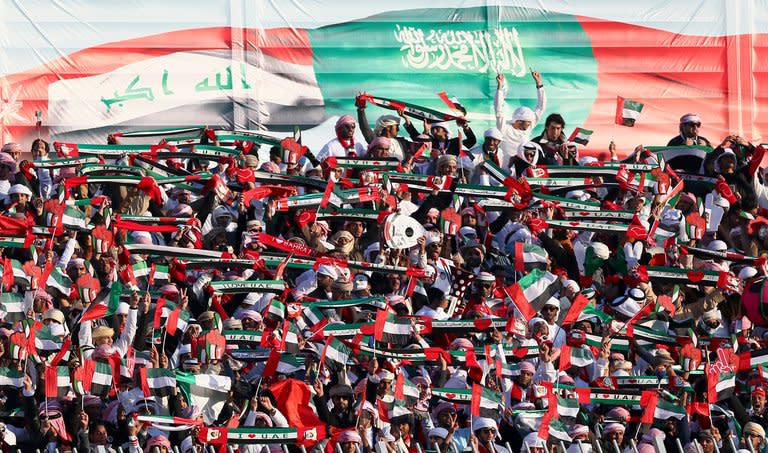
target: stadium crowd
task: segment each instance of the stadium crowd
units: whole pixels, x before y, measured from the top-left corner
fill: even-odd
[[[766,452],[767,291],[768,203],[761,166],[764,149],[733,135],[715,145],[699,134],[703,119],[686,113],[667,147],[638,147],[621,161],[614,145],[600,158],[579,155],[590,131],[567,137],[565,118],[549,111],[541,75],[532,73],[539,99],[536,108],[505,106],[505,79],[500,74],[494,103],[497,125],[479,133],[455,111],[436,122],[429,111],[360,94],[354,101],[358,116],[344,115],[335,123],[336,136],[318,151],[305,148],[297,135],[286,139],[205,128],[114,134],[103,145],[33,142],[30,157],[19,143],[5,143],[0,154],[0,241],[2,252],[0,355],[0,441],[3,451],[197,452],[208,446],[250,453],[314,450],[369,453],[462,452]],[[372,105],[392,108],[369,125]],[[366,143],[354,141],[358,127]],[[531,133],[544,120],[542,134]]]

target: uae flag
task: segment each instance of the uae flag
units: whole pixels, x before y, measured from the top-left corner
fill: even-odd
[[[374,337],[377,341],[402,345],[406,344],[411,337],[412,325],[411,320],[407,318],[400,318],[385,310],[379,310],[375,322],[375,330]]]
[[[471,415],[475,416],[491,418],[495,419],[499,417],[499,408],[501,404],[501,394],[477,384],[473,384],[471,406]]]
[[[708,391],[708,401],[711,405],[728,398],[733,395],[736,387],[736,374],[732,371],[718,372],[714,370],[713,371],[708,363],[705,367],[705,372],[707,377]]]
[[[104,290],[97,296],[97,300],[93,302],[81,316],[81,322],[107,317],[112,315],[116,312],[120,302],[120,298],[123,288],[122,284],[117,280],[113,282],[108,290]]]
[[[179,332],[184,332],[187,328],[191,313],[180,306],[174,306],[167,319],[167,333],[172,336],[175,336]],[[166,303],[166,307],[170,308],[174,305],[170,303]]]
[[[304,360],[297,355],[280,353],[279,351],[273,350],[270,354],[262,373],[262,377],[271,377],[278,373],[289,376],[300,371],[304,368]]]
[[[87,369],[92,368],[93,372],[90,378],[90,385],[89,390],[92,395],[98,396],[104,399],[108,396],[110,390],[113,383],[113,370],[111,364],[106,362],[98,362],[90,361],[90,366],[86,365]]]
[[[0,368],[0,387],[13,387],[16,389],[22,388],[24,379],[24,372],[8,368]]]
[[[24,299],[21,293],[13,293],[8,292],[0,294],[0,314],[4,314],[3,319],[10,322],[22,321],[26,316],[24,306]]]
[[[62,349],[63,341],[61,337],[51,334],[50,326],[44,326],[36,330],[34,334],[35,346],[38,352],[44,354],[56,352]]]
[[[616,124],[629,127],[633,127],[636,121],[639,117],[644,105],[640,102],[634,101],[617,96],[617,104],[615,122]]]
[[[226,339],[218,330],[211,330],[204,335],[204,346],[200,359],[203,364],[214,360],[222,360],[226,347]]]
[[[563,422],[558,419],[552,419],[549,424],[549,436],[563,442],[571,442],[572,440],[568,433],[568,428]],[[578,451],[578,445],[576,451]]]
[[[419,388],[407,378],[403,372],[399,372],[396,379],[395,386],[395,399],[399,401],[405,401],[406,405],[415,405],[419,399],[420,393]]]
[[[163,397],[171,395],[176,386],[176,376],[173,370],[162,368],[141,368],[140,373],[142,389],[146,397],[154,396],[157,397]]]
[[[325,364],[332,370],[336,370],[340,369],[347,364],[348,359],[352,352],[350,348],[339,340],[330,335],[321,354],[320,365]]]
[[[566,417],[573,418],[577,417],[580,407],[578,399],[574,398],[563,398],[557,395],[557,410],[560,417]]]
[[[203,417],[206,424],[211,424],[216,420],[224,405],[231,387],[231,379],[227,376],[208,374],[194,374],[180,371],[176,371],[176,379],[179,389],[190,404],[195,405],[201,408]]]
[[[270,314],[277,319],[281,320],[285,318],[285,308],[286,310],[285,304],[281,302],[278,298],[273,298],[269,306],[267,314]]]
[[[298,436],[295,443],[309,447],[326,437],[326,425],[318,417],[310,403],[312,395],[308,385],[295,379],[287,379],[270,385],[270,390],[273,394],[277,402],[277,408],[284,414],[288,421],[288,425],[298,430]]]
[[[560,370],[563,371],[573,367],[585,367],[591,365],[594,361],[594,357],[589,347],[574,347],[566,345],[563,345],[561,349],[560,362]]]
[[[650,146],[645,148],[656,154],[659,160],[663,159],[667,166],[672,168],[673,170],[688,173],[701,173],[703,170],[704,163],[708,155],[714,149],[704,146],[682,146]]]
[[[654,419],[661,420],[668,420],[669,418],[673,418],[679,420],[686,416],[686,411],[684,407],[669,401],[660,398],[657,402],[654,413]]]
[[[506,290],[516,307],[527,320],[533,319],[535,313],[540,311],[546,301],[553,296],[560,290],[562,285],[559,278],[555,275],[549,272],[538,269],[534,269],[528,274]]]
[[[583,145],[587,145],[594,131],[586,129],[578,127],[577,126],[568,139],[568,141],[576,143]]]
[[[47,398],[62,398],[66,396],[70,389],[71,385],[69,367],[67,366],[47,366],[44,373],[45,379],[45,394]]]
[[[55,289],[60,293],[65,296],[69,296],[71,293],[72,285],[72,281],[67,274],[62,271],[60,267],[53,267],[46,281],[46,287]]]
[[[66,206],[63,212],[62,220],[62,224],[66,227],[75,229],[86,230],[87,228],[87,218],[84,212],[77,208],[72,206]]]

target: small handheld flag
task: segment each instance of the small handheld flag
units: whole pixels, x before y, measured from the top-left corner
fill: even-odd
[[[637,119],[639,119],[641,112],[644,106],[642,103],[617,96],[617,104],[615,122],[616,124],[629,127],[633,127]]]

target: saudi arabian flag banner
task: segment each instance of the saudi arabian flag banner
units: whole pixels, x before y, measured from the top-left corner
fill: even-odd
[[[231,378],[224,376],[209,374],[194,374],[180,371],[176,371],[176,377],[177,385],[189,404],[196,405],[201,408],[203,417],[206,424],[211,424],[215,421],[224,405],[229,391],[231,387]]]
[[[583,145],[587,145],[594,131],[578,127],[577,127],[570,136],[568,140],[575,143]]]
[[[21,371],[15,370],[8,368],[0,368],[0,387],[13,387],[17,389],[22,388],[24,379],[24,373]]]
[[[633,127],[638,119],[643,108],[644,104],[617,96],[617,103],[615,123],[622,126]]]

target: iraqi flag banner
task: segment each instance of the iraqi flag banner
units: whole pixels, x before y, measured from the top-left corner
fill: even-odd
[[[142,389],[146,397],[154,396],[157,397],[163,397],[171,395],[176,387],[176,375],[173,370],[162,368],[141,368],[140,373]]]
[[[615,119],[615,124],[629,127],[633,127],[638,119],[645,104],[632,100],[626,99],[620,96],[617,96],[616,112]]]

